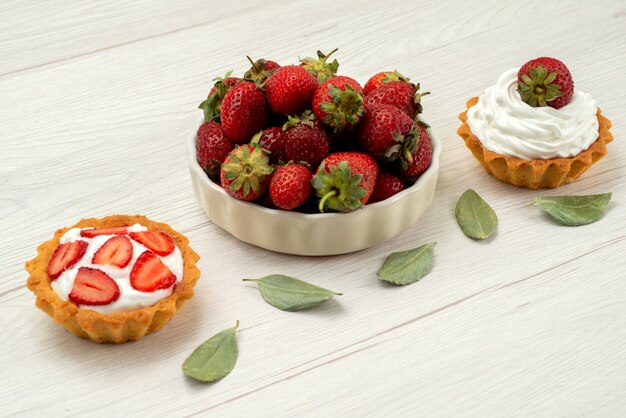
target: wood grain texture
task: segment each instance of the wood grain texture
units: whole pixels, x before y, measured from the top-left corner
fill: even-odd
[[[387,6],[377,2],[304,1],[177,2],[112,0],[107,2],[1,2],[0,7],[0,202],[0,315],[4,330],[0,345],[2,413],[8,416],[146,415],[205,416],[625,416],[626,410],[626,283],[623,270],[626,248],[624,118],[626,71],[626,4],[608,0],[582,4],[534,1],[396,2]],[[282,63],[338,46],[342,72],[363,81],[379,70],[399,69],[434,94],[425,98],[425,116],[444,143],[441,173],[433,205],[411,230],[382,245],[350,255],[310,258],[273,253],[237,241],[210,222],[195,199],[188,176],[185,140],[193,134],[199,112],[196,108],[214,77],[232,69],[241,74],[247,67],[244,55],[273,58]],[[34,308],[23,265],[55,230],[84,217],[136,212],[168,223],[191,239],[203,273],[195,297],[165,329],[138,342],[106,347],[73,337]],[[567,62],[579,89],[591,92],[614,127],[608,155],[578,181],[555,191],[524,191],[499,182],[484,173],[455,132],[465,101],[495,82],[500,73],[538,55],[553,55]],[[233,373],[215,384],[200,385],[184,377],[179,366],[198,344],[240,319],[240,356]],[[313,310],[294,313],[281,312],[263,302],[257,288],[240,280],[272,273],[288,274],[345,294]],[[614,198],[604,219],[595,224],[571,229],[557,225],[538,209],[526,206],[536,195],[601,193],[612,190]],[[390,252],[411,248],[437,240],[434,269],[417,284],[395,289],[377,281],[375,273]],[[461,233],[453,217],[457,197],[471,186],[498,212],[498,234],[485,242],[472,242]]]

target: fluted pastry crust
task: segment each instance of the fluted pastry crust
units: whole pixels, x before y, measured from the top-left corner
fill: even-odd
[[[592,165],[606,154],[606,145],[613,140],[613,136],[610,132],[611,121],[602,115],[599,108],[597,112],[597,117],[599,122],[598,139],[587,149],[572,157],[566,158],[558,158],[543,160],[526,160],[493,152],[484,147],[480,141],[473,133],[467,123],[467,110],[478,102],[478,96],[467,101],[467,109],[458,116],[462,123],[457,132],[475,157],[488,172],[501,181],[520,187],[531,189],[548,188],[556,188],[564,184],[570,183],[576,179]]]
[[[27,286],[36,296],[36,305],[50,316],[59,324],[78,336],[100,343],[122,343],[138,339],[163,327],[194,294],[194,287],[201,273],[195,264],[201,257],[190,248],[188,239],[164,223],[154,222],[141,215],[113,215],[98,219],[96,218],[83,219],[71,227],[57,230],[53,238],[41,244],[37,249],[38,255],[24,265],[30,275],[27,281]],[[181,252],[184,265],[183,279],[175,286],[172,294],[151,306],[125,312],[101,313],[85,308],[81,308],[71,302],[61,299],[51,287],[51,280],[47,273],[47,266],[63,234],[71,228],[104,228],[120,226],[130,226],[137,223],[143,225],[151,231],[166,233],[174,240]]]

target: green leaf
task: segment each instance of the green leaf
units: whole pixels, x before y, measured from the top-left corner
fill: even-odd
[[[564,225],[571,226],[578,226],[592,223],[600,219],[603,215],[612,196],[612,192],[603,194],[576,196],[551,196],[537,197],[532,203],[552,216],[555,220]]]
[[[315,306],[331,298],[336,295],[341,295],[341,293],[334,292],[311,284],[288,276],[278,274],[274,274],[258,279],[245,279],[242,281],[251,281],[256,282],[265,301],[277,308],[286,311],[296,311]]]
[[[456,218],[459,225],[464,234],[470,238],[477,239],[485,239],[492,235],[496,230],[498,221],[495,213],[491,207],[472,189],[468,189],[462,194],[457,203],[455,211]]]
[[[238,348],[236,336],[236,331],[239,325],[238,320],[236,325],[217,334],[196,348],[190,356],[185,361],[182,366],[183,372],[188,376],[202,382],[212,382],[221,379],[232,371],[236,362],[238,355]]]
[[[377,273],[378,279],[395,285],[406,285],[414,283],[422,278],[432,265],[434,249],[436,242],[432,242],[411,250],[393,253],[389,255],[382,266]]]

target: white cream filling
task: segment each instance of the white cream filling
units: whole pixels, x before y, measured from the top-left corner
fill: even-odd
[[[495,85],[488,88],[479,98],[478,102],[467,111],[467,123],[474,134],[487,149],[497,153],[526,160],[545,159],[574,156],[586,149],[598,139],[597,105],[591,95],[583,92],[575,92],[570,103],[558,110],[548,106],[532,107],[522,101],[517,89],[517,74],[520,69],[511,69],[502,74]]]
[[[132,258],[126,267],[122,268],[112,265],[96,265],[91,262],[96,251],[109,239],[116,235],[102,235],[90,238],[80,236],[81,228],[74,228],[67,231],[60,239],[60,244],[79,240],[86,241],[89,245],[83,257],[73,266],[65,271],[56,279],[52,281],[51,285],[53,289],[62,299],[67,301],[79,268],[84,267],[96,268],[108,274],[118,285],[120,292],[119,298],[110,304],[94,306],[88,305],[80,305],[81,308],[90,309],[102,313],[106,313],[133,310],[154,305],[158,301],[172,294],[175,285],[183,279],[183,262],[181,250],[175,245],[172,253],[164,257],[158,256],[176,277],[176,283],[169,288],[150,292],[142,292],[133,288],[130,283],[130,273],[138,257],[145,251],[150,250],[143,245],[129,238],[133,247]],[[136,232],[147,231],[147,228],[139,224],[128,227],[128,232]]]

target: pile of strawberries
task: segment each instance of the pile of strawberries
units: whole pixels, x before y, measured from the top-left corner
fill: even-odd
[[[348,212],[388,198],[410,186],[431,165],[432,143],[424,123],[417,118],[422,110],[421,97],[429,93],[419,93],[419,86],[395,71],[380,72],[369,79],[363,87],[353,78],[336,74],[339,65],[336,59],[330,60],[335,50],[328,54],[317,52],[317,58],[303,58],[298,65],[281,66],[273,61],[262,59],[255,61],[248,59],[252,65],[242,78],[233,77],[230,72],[223,78],[217,78],[206,99],[198,106],[204,111],[205,121],[198,129],[196,145],[198,162],[212,180],[219,183],[228,194],[238,199],[257,202],[267,207],[306,212]]]

